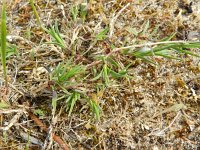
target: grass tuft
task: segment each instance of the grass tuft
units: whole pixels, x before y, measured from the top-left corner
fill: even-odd
[[[45,29],[46,32],[50,35],[52,35],[50,36],[54,39],[52,40],[54,41],[46,43],[49,44],[54,44],[64,49],[66,48],[66,46],[63,39],[62,38],[60,32],[58,28],[58,24],[56,21],[55,26],[51,26],[51,28],[49,29]]]

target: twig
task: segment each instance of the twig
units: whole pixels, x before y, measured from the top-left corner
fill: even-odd
[[[200,131],[200,125],[198,126],[191,132],[185,137],[188,137],[190,139],[194,133],[198,131],[199,129]]]
[[[9,124],[5,127],[0,127],[0,129],[6,131],[10,129],[18,120],[22,115],[24,113],[21,111],[22,112],[18,112],[11,120]]]
[[[97,65],[101,62],[103,61],[101,60],[97,60],[99,61],[96,61],[86,66],[86,69],[89,69],[96,65]]]
[[[23,96],[24,96],[24,93],[19,90],[12,84],[8,83],[11,88],[15,90]]]
[[[42,150],[47,150],[51,149],[51,147],[53,143],[53,125],[54,127],[57,121],[56,117],[57,118],[56,116],[55,118],[56,105],[55,107],[53,106],[52,112],[52,116],[51,123],[48,129],[48,135],[45,140],[44,144],[42,148]],[[57,94],[54,90],[53,92],[53,96],[52,101],[58,101],[57,100]],[[55,102],[51,102],[53,103]]]
[[[120,15],[130,4],[129,2],[128,4],[123,7],[116,15],[115,17],[113,13],[113,16],[110,22],[110,31],[109,38],[111,38],[113,34],[114,26],[115,23],[117,19]]]
[[[38,119],[33,113],[29,111],[28,113],[31,119],[43,130],[47,133],[48,133],[48,129],[46,125],[41,122],[42,121]],[[69,150],[68,145],[58,136],[54,134],[52,135],[55,142],[56,141],[60,146],[63,150]]]
[[[14,113],[18,112],[16,113],[21,113],[25,111],[22,109],[9,109],[11,110],[8,109],[4,110],[6,109],[1,109],[0,112],[0,114],[5,114]]]
[[[116,48],[107,55],[106,57],[108,57],[114,53],[118,52],[122,50],[133,48],[143,47],[146,46],[151,46],[164,44],[168,44],[181,43],[186,43],[186,41],[164,41],[162,42],[149,43],[134,45],[132,45],[124,47]]]
[[[164,134],[164,132],[172,126],[175,121],[180,115],[180,111],[179,111],[170,124],[165,128],[160,131],[157,131],[149,134],[148,136],[153,135],[159,136]]]

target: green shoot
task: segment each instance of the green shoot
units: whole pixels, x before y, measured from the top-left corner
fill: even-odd
[[[108,75],[108,68],[106,62],[103,67],[103,69],[102,76],[106,86],[110,85],[109,84],[109,80],[110,82]]]
[[[70,117],[73,110],[75,103],[76,105],[77,100],[81,99],[80,98],[80,94],[78,92],[74,91],[73,92],[68,98],[66,102],[67,103],[66,112],[69,111],[68,117],[69,115]]]
[[[35,109],[34,112],[34,114],[39,116],[40,117],[44,117],[45,115],[45,111],[44,111],[41,109]]]
[[[8,141],[8,136],[7,131],[4,130],[3,133],[3,137],[4,143],[7,143]]]
[[[9,105],[5,102],[0,102],[0,109],[5,109],[9,108]]]
[[[49,34],[50,34],[53,39],[53,42],[48,42],[48,44],[54,44],[62,48],[66,48],[66,46],[63,39],[62,38],[60,32],[58,28],[58,24],[56,21],[55,26],[51,26],[51,28],[49,29],[45,29],[45,31]]]
[[[35,16],[37,21],[40,26],[41,29],[44,30],[44,26],[43,28],[41,21],[40,22],[40,18],[38,14],[34,4],[34,0],[29,0],[29,2],[33,10],[33,12]]]
[[[161,42],[164,41],[170,41],[176,34],[176,32],[175,32],[170,35],[160,40]]]
[[[190,48],[199,48],[200,46],[200,42],[194,42],[176,43],[170,43],[170,40],[169,43],[164,44],[160,45],[158,45],[152,48],[148,47],[144,47],[133,52],[132,55],[138,58],[140,58],[147,61],[152,62],[152,60],[147,57],[152,56],[160,56],[166,58],[182,60],[180,58],[173,56],[177,53],[181,53],[190,55],[198,57],[200,57],[200,56],[185,49]],[[166,39],[172,38],[172,36],[171,36]]]
[[[5,84],[6,87],[8,87],[7,71],[6,66],[6,36],[7,32],[6,27],[6,3],[7,2],[3,1],[2,11],[1,24],[1,57],[3,69]]]
[[[68,63],[60,63],[52,73],[52,80],[59,84],[66,85],[68,85],[72,82],[70,81],[69,80],[69,79],[76,76],[77,75],[81,75],[79,74],[84,73],[84,69],[85,70],[83,66],[79,65],[75,65],[71,64],[70,60]]]
[[[71,13],[72,19],[73,21],[77,21],[78,16],[80,16],[80,17],[82,20],[84,22],[86,18],[87,14],[87,3],[85,2],[86,3],[82,3],[78,5],[72,7],[71,9]]]
[[[104,64],[102,69],[98,75],[91,80],[92,81],[98,80],[98,79],[102,77],[103,80],[106,86],[110,85],[109,84],[108,70],[107,65],[107,64]]]
[[[99,34],[96,35],[96,40],[99,41],[103,40],[108,36],[106,34],[108,33],[109,29],[107,26],[106,28],[102,30]]]
[[[83,22],[85,21],[87,14],[87,3],[84,3],[80,4],[80,17],[82,18]]]
[[[98,121],[100,120],[100,111],[101,111],[100,107],[97,102],[93,99],[88,99],[89,104],[90,108],[91,109],[93,114]]]
[[[90,81],[95,81],[99,79],[100,78],[102,78],[104,82],[105,85],[108,86],[109,86],[110,80],[109,78],[110,74],[113,78],[117,79],[119,78],[123,78],[127,77],[127,72],[128,74],[127,70],[130,65],[129,65],[126,67],[122,69],[117,72],[112,69],[109,67],[108,66],[106,62],[103,66],[103,67],[99,74]],[[109,60],[114,66],[119,68],[119,66],[116,61],[112,60],[114,59],[109,58]]]
[[[78,6],[75,6],[71,8],[71,13],[73,21],[76,21],[78,16]]]
[[[8,43],[7,47],[6,58],[8,58],[13,55],[18,55],[17,49],[16,45],[12,45]]]

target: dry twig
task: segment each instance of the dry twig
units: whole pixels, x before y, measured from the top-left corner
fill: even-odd
[[[31,119],[43,130],[47,133],[48,133],[48,129],[46,125],[41,122],[33,113],[29,111],[28,113]],[[60,146],[63,150],[69,150],[68,145],[58,136],[54,134],[52,135],[55,142],[56,141]]]

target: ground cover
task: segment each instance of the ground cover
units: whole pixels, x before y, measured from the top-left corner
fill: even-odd
[[[1,10],[1,54],[2,66],[7,68],[0,68],[0,100],[0,113],[1,117],[0,128],[0,149],[118,149],[198,149],[200,144],[200,96],[200,51],[200,2],[194,0],[192,4],[188,1],[163,0],[159,1],[153,0],[121,1],[93,0],[89,1],[41,0],[32,1],[18,0],[10,0],[6,2],[6,19]],[[5,46],[5,26],[2,20],[6,20],[6,26],[7,33],[6,54],[3,50]]]

